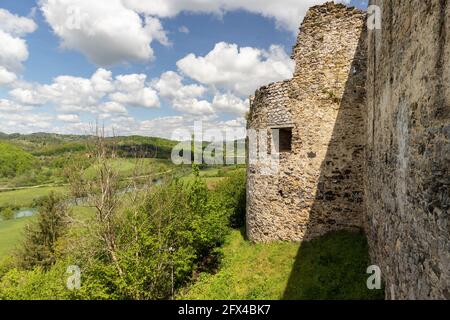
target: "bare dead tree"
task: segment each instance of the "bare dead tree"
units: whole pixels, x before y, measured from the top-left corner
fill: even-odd
[[[155,172],[153,167],[147,167],[142,154],[137,151],[134,155],[133,170],[131,176],[124,177],[120,175],[112,159],[117,157],[119,146],[116,137],[106,137],[104,128],[97,126],[88,143],[86,156],[90,158],[89,165],[84,168],[80,166],[71,173],[71,190],[73,194],[83,198],[82,202],[84,206],[92,208],[95,213],[88,217],[78,217],[77,224],[84,230],[76,235],[78,240],[72,244],[72,248],[80,252],[80,258],[86,266],[94,266],[98,258],[106,259],[117,272],[124,284],[129,280],[127,271],[131,263],[137,271],[145,268],[148,258],[145,254],[146,246],[141,246],[142,238],[149,223],[155,223],[155,233],[158,238],[158,243],[163,243],[164,207],[170,203],[170,199],[164,202],[157,202],[151,213],[145,211],[144,206],[145,202],[154,190],[151,185],[159,175]],[[164,274],[167,263],[164,259],[155,258],[157,262],[154,272],[158,276],[147,285],[157,288],[159,276]],[[126,295],[135,299],[144,299],[148,290],[143,291],[131,285],[121,289],[126,290]],[[171,245],[161,244],[160,255],[164,254]],[[149,288],[150,291],[158,290]]]
[[[110,160],[116,157],[116,147],[113,139],[107,139],[104,128],[97,125],[95,129],[95,133],[87,144],[87,156],[93,160],[91,176],[87,178],[84,168],[77,167],[77,163],[72,167],[72,171],[69,176],[71,193],[77,198],[83,198],[87,207],[91,207],[95,209],[95,220],[87,223],[79,221],[95,238],[101,241],[102,247],[115,267],[119,275],[123,276],[123,271],[121,267],[118,255],[117,236],[117,212],[121,202],[119,194],[120,186],[120,178],[118,172],[114,168]]]
[[[119,183],[120,181],[118,173],[113,168],[109,159],[116,157],[116,150],[113,144],[108,145],[106,140],[104,126],[100,130],[97,125],[95,137],[92,151],[94,155],[96,172],[94,178],[88,182],[87,186],[88,190],[88,201],[92,204],[96,211],[96,219],[99,224],[98,229],[99,235],[105,245],[106,249],[120,276],[124,275],[120,265],[117,253],[118,249],[116,239],[116,215],[120,202],[118,195],[118,191],[120,187]]]

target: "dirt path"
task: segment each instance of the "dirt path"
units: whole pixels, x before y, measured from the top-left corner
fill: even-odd
[[[35,189],[47,187],[59,187],[66,186],[69,184],[65,183],[67,184],[46,184],[31,186],[19,187],[1,188],[0,187],[0,192],[7,191],[28,190],[26,189]]]

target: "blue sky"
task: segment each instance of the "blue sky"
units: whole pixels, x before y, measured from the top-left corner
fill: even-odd
[[[277,0],[277,5],[269,6],[273,0],[235,0],[98,0],[94,2],[86,0],[0,0],[0,39],[5,45],[0,50],[0,131],[29,133],[39,131],[84,134],[97,119],[120,134],[138,134],[170,137],[173,130],[190,125],[195,121],[203,120],[208,127],[230,129],[245,126],[244,116],[248,103],[247,98],[259,85],[288,78],[294,69],[289,57],[300,21],[310,5],[325,2],[316,0]],[[366,0],[349,3],[362,8],[366,7]]]

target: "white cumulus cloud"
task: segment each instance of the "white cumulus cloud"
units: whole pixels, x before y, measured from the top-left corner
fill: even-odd
[[[296,32],[309,7],[326,2],[327,0],[123,0],[128,7],[140,12],[160,17],[173,17],[184,11],[196,13],[210,13],[222,15],[226,12],[238,10],[243,10],[273,19],[278,27],[294,32]],[[338,0],[337,2],[349,3],[349,0]]]
[[[64,75],[56,77],[51,84],[34,84],[23,82],[17,82],[9,93],[12,98],[19,103],[27,105],[44,105],[48,103],[55,105],[56,109],[65,113],[89,112],[94,113],[103,112],[104,108],[109,109],[111,108],[122,113],[126,112],[126,106],[152,108],[159,107],[159,98],[156,91],[146,84],[146,75],[141,74],[119,75],[114,79],[110,71],[103,69],[98,69],[90,78],[76,77]],[[105,106],[105,103],[111,103]]]
[[[0,30],[1,30],[14,36],[23,36],[36,30],[37,26],[34,21],[28,18],[15,15],[6,10],[7,9],[0,8]]]
[[[180,26],[178,30],[180,33],[189,34],[190,32],[189,28],[185,26]]]
[[[57,119],[64,122],[75,123],[79,122],[80,120],[79,116],[75,114],[62,114],[57,116]]]
[[[20,112],[27,111],[31,110],[31,107],[26,107],[14,101],[6,99],[0,99],[0,113],[1,113],[3,117],[5,113],[8,113],[12,114]]]
[[[29,56],[29,54],[26,42],[23,38],[26,34],[34,32],[37,27],[33,20],[15,15],[4,9],[0,8],[0,85],[10,84],[17,79],[17,73],[21,71],[23,67],[23,62],[27,60]]]
[[[249,107],[249,100],[244,100],[230,93],[223,94],[217,94],[214,98],[212,104],[213,109],[222,112],[233,113],[239,115],[244,115],[248,111]]]
[[[0,66],[0,86],[6,84],[8,84],[14,82],[17,78],[16,74],[9,71],[4,67]]]
[[[100,105],[98,109],[105,114],[126,114],[128,113],[126,108],[121,104],[116,102],[110,102],[112,101],[101,104]]]
[[[257,48],[245,47],[240,48],[235,44],[220,42],[215,45],[214,49],[205,56],[198,56],[190,54],[177,62],[177,65],[184,74],[201,83],[207,85],[211,85],[221,89],[231,90],[240,95],[251,95],[260,86],[273,82],[291,78],[295,67],[295,64],[280,46],[273,45],[267,50],[262,50]]]
[[[53,116],[46,114],[33,112],[33,108],[29,106],[25,106],[13,101],[6,99],[0,99],[0,108],[1,132],[12,133],[18,132],[22,133],[26,133],[42,131],[48,131],[52,126]]]
[[[160,103],[159,98],[156,91],[146,85],[146,80],[147,76],[143,74],[133,74],[131,75],[123,75],[116,77],[116,81],[115,84],[117,92],[115,92],[110,95],[110,99],[118,103],[141,107],[148,108],[152,108],[159,107]]]
[[[142,17],[135,11],[125,6],[121,0],[96,1],[88,0],[40,0],[40,7],[47,21],[55,33],[61,40],[61,47],[78,51],[87,56],[89,60],[100,66],[106,66],[131,61],[149,61],[155,56],[151,46],[152,41],[156,40],[165,45],[170,44],[159,20],[151,16]]]
[[[159,94],[171,104],[174,109],[184,113],[200,115],[205,114],[210,114],[214,113],[211,103],[205,100],[200,100],[199,98],[203,97],[207,90],[207,88],[197,84],[183,84],[183,77],[177,73],[169,70],[161,75],[160,79],[154,81],[153,86],[158,90]]]

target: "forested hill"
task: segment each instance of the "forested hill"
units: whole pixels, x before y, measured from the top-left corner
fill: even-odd
[[[20,148],[25,151],[35,156],[56,156],[68,153],[86,152],[87,144],[91,137],[86,135],[66,135],[46,133],[36,133],[24,135],[22,134],[6,134],[0,132],[0,140]],[[172,148],[178,143],[167,139],[152,137],[132,136],[126,137],[112,137],[107,139],[114,141],[117,148],[118,157],[133,157],[137,155],[141,157],[169,159],[170,157]]]

